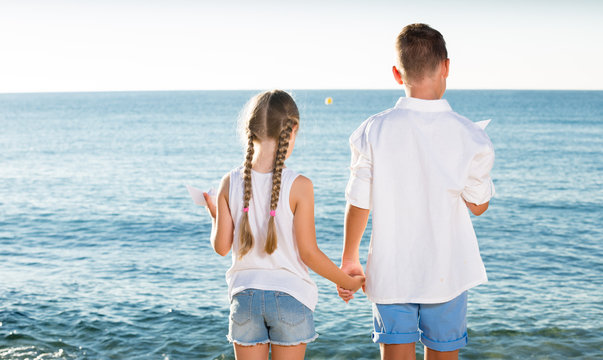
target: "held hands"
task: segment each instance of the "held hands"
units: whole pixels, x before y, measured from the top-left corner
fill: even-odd
[[[343,260],[341,267],[342,271],[351,276],[352,276],[357,283],[358,286],[351,289],[346,289],[339,286],[337,287],[338,295],[347,303],[354,298],[354,294],[361,286],[363,291],[365,290],[365,275],[362,267],[359,261],[347,261]]]
[[[207,208],[210,215],[214,221],[216,218],[216,206],[213,202],[212,198],[207,192],[203,192],[203,196],[207,204]]]
[[[360,288],[364,286],[365,281],[365,277],[362,275],[350,275],[352,279],[352,287],[351,285],[349,289],[343,289],[343,291],[348,291],[352,293],[352,294],[359,290]]]

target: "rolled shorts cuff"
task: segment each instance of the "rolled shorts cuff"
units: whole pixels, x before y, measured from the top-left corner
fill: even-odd
[[[405,333],[390,333],[372,332],[372,338],[373,342],[377,343],[390,344],[399,344],[414,343],[418,341],[420,337],[419,331],[415,332]]]
[[[454,351],[462,348],[468,344],[468,338],[467,334],[457,340],[442,342],[432,340],[421,334],[421,341],[424,345],[430,349],[437,351]]]

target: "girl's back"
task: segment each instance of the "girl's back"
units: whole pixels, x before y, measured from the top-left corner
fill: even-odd
[[[282,171],[280,192],[275,219],[276,230],[278,241],[278,245],[275,251],[269,255],[264,250],[270,214],[270,197],[272,185],[272,173],[263,173],[252,170],[251,176],[252,196],[249,203],[248,212],[250,228],[256,243],[243,258],[237,256],[240,246],[239,242],[233,242],[233,265],[227,272],[226,277],[229,288],[229,297],[247,288],[253,288],[265,290],[274,290],[286,292],[293,296],[313,311],[317,302],[317,287],[310,277],[307,268],[301,260],[297,249],[293,223],[294,216],[290,204],[290,193],[292,185],[299,174],[285,167]],[[234,235],[235,239],[239,238],[241,219],[243,215],[244,182],[243,175],[244,168],[242,166],[230,171],[229,203],[231,215],[235,224]]]

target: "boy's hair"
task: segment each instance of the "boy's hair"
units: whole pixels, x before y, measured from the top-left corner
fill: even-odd
[[[289,144],[290,137],[294,127],[299,124],[299,111],[293,99],[287,92],[280,90],[274,90],[261,93],[252,98],[247,105],[247,112],[241,120],[241,134],[244,138],[247,145],[243,176],[244,182],[244,213],[241,220],[239,242],[240,240],[239,257],[242,257],[252,249],[254,240],[249,223],[248,213],[250,200],[252,195],[251,176],[251,170],[254,151],[254,141],[261,141],[270,139],[275,140],[277,144],[275,153],[274,166],[272,177],[270,208],[271,213],[265,215],[269,217],[268,228],[264,250],[271,255],[277,248],[277,237],[274,217],[280,194],[281,176]]]
[[[405,26],[399,34],[396,40],[396,48],[399,65],[406,79],[420,80],[426,75],[435,70],[440,63],[448,58],[446,46],[444,39],[440,32],[425,24],[417,23]]]

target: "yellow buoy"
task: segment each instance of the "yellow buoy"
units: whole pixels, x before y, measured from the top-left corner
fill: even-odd
[[[325,97],[325,105],[331,105],[333,103],[333,99],[331,97],[327,97],[326,99]]]

